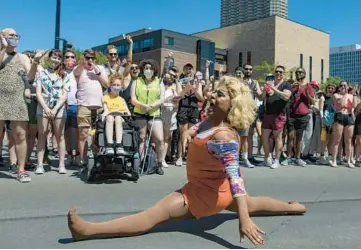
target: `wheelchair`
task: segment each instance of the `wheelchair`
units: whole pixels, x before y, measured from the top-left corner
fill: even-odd
[[[84,168],[83,171],[85,182],[90,183],[96,181],[102,177],[122,177],[132,181],[137,181],[140,176],[140,165],[141,165],[138,148],[139,142],[139,129],[133,120],[131,116],[121,116],[124,120],[123,125],[123,136],[122,143],[125,153],[121,155],[107,155],[105,151],[107,143],[106,139],[105,128],[106,122],[101,120],[101,115],[95,110],[93,110],[91,115],[92,123],[91,143],[88,142],[88,160],[87,164]],[[114,139],[115,137],[115,130],[114,132]]]

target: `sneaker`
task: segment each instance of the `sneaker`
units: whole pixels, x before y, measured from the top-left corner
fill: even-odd
[[[163,161],[162,164],[163,169],[164,168],[168,168],[170,166],[165,162],[167,161]]]
[[[269,158],[265,159],[265,163],[264,161],[265,166],[270,167],[272,166],[273,162],[272,157],[267,157]]]
[[[347,165],[347,167],[351,168],[355,168],[355,166],[352,162],[348,162]]]
[[[251,163],[247,158],[246,160],[245,158],[244,163],[247,168],[253,168],[256,167],[252,164]]]
[[[4,160],[2,156],[0,156],[0,167],[3,167],[4,165]]]
[[[116,155],[125,155],[126,154],[123,147],[117,147],[116,150]]]
[[[27,183],[31,182],[31,178],[29,174],[26,172],[21,172],[23,173],[18,173],[17,178],[17,180],[21,183]]]
[[[321,165],[328,165],[329,164],[329,160],[327,156],[321,156],[321,157],[320,161],[319,161]]]
[[[298,166],[304,167],[308,164],[306,162],[299,158],[297,160],[296,158],[295,164]]]
[[[283,166],[289,166],[290,162],[290,158],[285,158],[280,164]]]
[[[254,158],[256,157],[252,157],[248,159],[251,164],[255,166],[258,166],[262,164],[262,161],[260,161],[256,159]]]
[[[18,172],[18,168],[17,164],[13,164],[9,166],[9,172],[13,174],[17,174]]]
[[[114,155],[114,148],[110,147],[106,147],[105,152],[106,155]]]
[[[39,174],[40,175],[44,174],[45,171],[43,165],[38,165],[35,170],[35,174]]]
[[[177,166],[182,166],[183,164],[182,158],[178,158],[175,164]]]
[[[273,163],[270,167],[272,169],[276,169],[280,167],[280,163],[278,162]]]
[[[61,167],[59,167],[58,173],[61,174],[66,174],[67,172],[66,168],[63,166]]]

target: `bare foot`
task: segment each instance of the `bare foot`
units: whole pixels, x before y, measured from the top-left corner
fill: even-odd
[[[90,236],[89,229],[91,223],[87,222],[81,218],[77,215],[76,214],[76,210],[75,208],[71,208],[68,213],[68,227],[71,232],[73,240],[74,241],[79,241],[87,239]]]
[[[291,201],[287,202],[293,207],[293,212],[287,213],[290,214],[302,214],[306,213],[307,210],[305,206],[296,201]]]

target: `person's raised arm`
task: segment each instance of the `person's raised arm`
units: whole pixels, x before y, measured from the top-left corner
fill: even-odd
[[[41,60],[44,56],[48,54],[49,51],[45,51],[44,53],[39,52],[38,51],[34,57],[33,62],[31,65],[30,69],[28,73],[29,82],[30,81],[34,81],[36,74],[38,70],[38,66],[40,65]]]
[[[101,84],[103,88],[109,88],[109,82],[107,74],[106,74],[104,69],[103,67],[99,67],[95,64],[93,62],[93,67],[98,80]]]
[[[133,62],[133,42],[132,37],[128,35],[127,38],[126,36],[129,45],[127,57],[127,61],[126,66],[124,70],[123,75],[124,77],[128,77],[130,74],[130,69]]]
[[[3,62],[5,57],[7,46],[8,48],[8,44],[3,33],[1,31],[0,33],[0,41],[1,45],[0,54],[0,66]]]
[[[265,234],[252,220],[249,215],[247,200],[248,199],[245,187],[244,182],[240,174],[239,157],[239,151],[240,145],[238,139],[235,134],[228,131],[224,130],[216,133],[208,143],[208,151],[212,153],[213,151],[213,155],[219,159],[229,177],[230,188],[233,198],[236,203],[238,208],[239,224],[240,237],[241,243],[245,235],[254,245],[263,245],[264,241],[260,234]]]
[[[164,62],[163,73],[162,71],[162,76],[168,72],[169,72],[170,65],[171,61],[171,58],[173,58],[173,53],[171,50],[168,54],[167,60]]]

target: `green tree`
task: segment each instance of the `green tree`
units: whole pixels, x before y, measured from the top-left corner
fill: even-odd
[[[261,73],[261,74],[257,79],[258,82],[263,84],[265,81],[265,76],[268,74],[274,74],[277,65],[268,63],[267,61],[262,61],[260,65],[256,65],[255,67],[255,71]],[[286,69],[286,71],[284,75],[284,79],[293,79],[294,72],[296,71],[297,67],[294,67],[290,69]]]
[[[327,85],[332,84],[337,85],[335,86],[339,85],[339,84],[342,80],[342,78],[338,77],[333,77],[331,76],[327,78],[326,81],[321,83],[321,90],[325,90]]]

